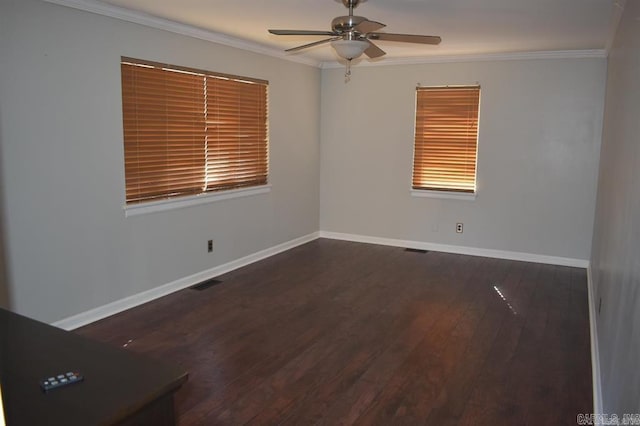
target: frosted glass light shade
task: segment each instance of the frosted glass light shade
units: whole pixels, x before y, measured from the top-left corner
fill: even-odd
[[[361,40],[336,40],[331,43],[332,46],[336,51],[339,56],[347,60],[354,59],[362,55],[369,45],[369,43],[365,41]]]

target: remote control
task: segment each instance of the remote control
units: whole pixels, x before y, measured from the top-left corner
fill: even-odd
[[[53,390],[54,389],[83,381],[83,376],[79,372],[72,371],[63,373],[52,376],[42,380],[40,383],[41,388],[45,391]]]

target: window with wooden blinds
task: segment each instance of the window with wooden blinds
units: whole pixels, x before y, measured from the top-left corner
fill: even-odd
[[[122,57],[121,66],[125,162],[126,202],[130,204],[223,190],[263,185],[267,183],[268,169],[268,119],[267,96],[268,82],[259,80]]]
[[[468,193],[476,193],[476,172],[480,86],[466,86],[464,87],[418,87],[416,91],[416,117],[413,174],[412,185],[413,189],[463,192]]]

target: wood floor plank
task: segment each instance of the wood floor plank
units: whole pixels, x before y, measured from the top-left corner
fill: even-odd
[[[476,389],[482,389],[484,397],[494,394],[490,398],[499,400],[507,395],[503,393],[506,376],[509,372],[505,367],[511,361],[519,341],[522,327],[518,325],[518,320],[516,308],[522,310],[527,301],[527,294],[532,293],[529,289],[523,288],[522,283],[536,274],[536,265],[521,263],[515,263],[504,280],[490,282],[493,295],[500,304],[497,308],[504,312],[504,321],[501,325],[496,336],[494,343],[480,368],[468,359],[463,359],[456,371],[451,374],[438,397],[433,403],[434,407],[427,419],[426,424],[432,424],[453,425],[458,423],[472,391]],[[508,300],[505,300],[495,291],[494,286],[499,288]],[[524,291],[516,303],[513,298],[517,291]]]
[[[204,291],[184,290],[76,330],[81,334],[138,352],[183,365],[190,373],[190,380],[176,396],[176,407],[181,425],[248,424],[324,424],[420,424],[435,425],[574,424],[577,413],[592,413],[590,353],[586,272],[582,269],[434,252],[416,253],[393,247],[320,239],[218,277],[221,283]]]

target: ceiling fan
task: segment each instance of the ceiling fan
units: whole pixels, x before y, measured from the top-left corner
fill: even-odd
[[[349,9],[349,16],[340,16],[333,19],[330,31],[298,30],[268,29],[270,33],[275,35],[316,36],[330,36],[329,38],[285,50],[287,52],[293,52],[330,42],[339,56],[348,61],[360,57],[363,53],[370,58],[376,58],[386,55],[384,51],[374,44],[372,40],[403,42],[437,45],[441,42],[441,38],[437,36],[386,33],[377,31],[387,25],[378,22],[369,20],[365,17],[353,15],[353,9],[366,0],[342,0],[342,4]]]

